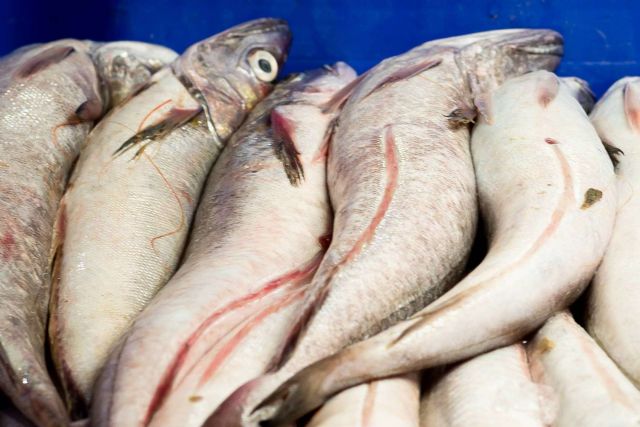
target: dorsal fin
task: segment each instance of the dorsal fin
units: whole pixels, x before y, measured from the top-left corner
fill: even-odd
[[[536,89],[537,91],[537,99],[539,104],[544,108],[545,108],[554,100],[558,93],[560,84],[559,80],[555,74],[547,72],[544,72],[540,78]]]
[[[635,80],[627,83],[624,88],[624,109],[628,124],[636,132],[640,132],[640,80]]]
[[[375,92],[387,86],[400,81],[408,79],[437,66],[442,62],[441,58],[428,57],[422,61],[409,65],[390,74],[380,82],[363,97],[363,99],[369,96]]]
[[[48,67],[61,61],[70,55],[75,52],[75,48],[71,46],[53,46],[38,53],[21,64],[17,72],[17,76],[21,78],[26,78]]]
[[[274,141],[273,146],[276,156],[282,163],[288,179],[293,186],[297,186],[304,177],[304,171],[293,136],[295,132],[295,123],[283,113],[281,108],[277,107],[272,110],[270,117],[270,122]]]

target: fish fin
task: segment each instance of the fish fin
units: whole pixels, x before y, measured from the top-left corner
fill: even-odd
[[[478,111],[475,107],[470,107],[465,105],[452,111],[451,113],[445,116],[453,126],[466,126],[475,123]]]
[[[369,73],[364,73],[359,76],[353,80],[348,84],[334,94],[330,100],[324,105],[322,109],[323,113],[334,113],[340,110],[344,105],[351,95],[355,89],[364,79]]]
[[[168,134],[174,129],[179,127],[190,120],[200,112],[201,108],[192,109],[176,108],[171,108],[165,115],[160,122],[149,126],[139,131],[124,142],[119,148],[114,151],[113,157],[124,153],[140,142],[147,140],[156,140]]]
[[[420,74],[425,71],[440,65],[443,59],[429,57],[422,61],[405,67],[389,75],[368,92],[363,98],[370,96],[373,93],[387,86],[400,81],[405,80]]]
[[[614,166],[615,167],[618,165],[619,161],[618,156],[623,155],[625,155],[623,151],[612,144],[610,142],[603,139],[602,143]]]
[[[304,179],[304,170],[300,158],[300,153],[297,148],[294,139],[295,127],[295,123],[292,121],[283,113],[281,108],[277,107],[271,111],[270,122],[274,140],[273,146],[276,156],[283,164],[286,175],[292,186],[298,186],[300,181]]]
[[[75,52],[75,48],[71,46],[53,46],[38,53],[21,64],[17,73],[17,76],[21,78],[26,78],[35,74],[40,71],[44,70],[48,67],[61,61],[70,55]]]
[[[633,82],[628,82],[624,88],[624,109],[627,120],[631,128],[636,132],[640,132],[640,81],[635,81]]]
[[[488,124],[493,124],[493,117],[492,106],[491,95],[487,93],[479,95],[474,98],[474,104],[478,112],[486,122]]]
[[[560,82],[556,75],[551,73],[544,73],[542,77],[540,77],[538,86],[537,87],[537,100],[540,105],[545,108],[555,99],[559,91]]]

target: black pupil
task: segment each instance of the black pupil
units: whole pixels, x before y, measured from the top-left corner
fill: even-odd
[[[270,73],[272,70],[272,68],[270,62],[265,59],[259,59],[258,64],[258,65],[262,71],[266,73]]]

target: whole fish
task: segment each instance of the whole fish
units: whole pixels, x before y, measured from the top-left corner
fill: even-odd
[[[162,68],[175,60],[178,54],[171,49],[161,46],[147,43],[130,41],[109,42],[98,46],[92,55],[102,79],[104,101],[109,103],[112,107],[117,106],[144,87],[153,75]]]
[[[640,213],[640,103],[640,77],[622,79],[614,84],[598,103],[591,116],[591,120],[602,139],[608,144],[611,152],[616,154],[617,161],[618,209],[616,222],[611,240],[591,287],[587,311],[587,330],[634,383],[640,388],[640,323],[637,314],[640,309],[640,287],[636,284],[640,273],[638,263],[632,259],[640,250],[640,228],[637,224]]]
[[[259,419],[271,419],[275,423],[295,418],[320,404],[333,394],[347,387],[374,379],[454,362],[515,342],[540,325],[551,315],[569,305],[585,288],[601,260],[612,231],[615,214],[616,191],[613,167],[605,149],[584,111],[566,86],[552,73],[539,71],[509,80],[484,100],[489,115],[480,119],[474,130],[471,145],[477,180],[480,207],[488,230],[489,250],[482,263],[446,294],[409,319],[369,339],[356,344],[303,370],[266,399],[254,416]]]
[[[355,78],[355,72],[344,63],[299,75],[278,85],[273,93],[254,109],[242,127],[235,133],[212,170],[197,213],[190,243],[181,268],[134,323],[121,349],[111,357],[116,360],[104,372],[92,416],[95,426],[146,426],[167,425],[200,426],[213,409],[240,385],[264,372],[286,345],[292,319],[307,283],[320,262],[330,234],[331,212],[326,189],[324,138],[333,114],[323,112],[322,108],[335,92]],[[154,363],[145,363],[153,357]]]
[[[206,177],[224,142],[257,102],[268,93],[287,52],[290,36],[286,23],[273,19],[262,19],[240,25],[193,45],[173,65],[175,73],[168,68],[156,74],[144,90],[105,117],[89,136],[87,147],[81,154],[60,207],[58,253],[51,304],[49,329],[53,358],[68,401],[77,416],[86,412],[95,380],[114,346],[136,316],[173,274],[183,250],[192,217]]]
[[[306,427],[386,427],[390,426],[401,427],[419,427],[419,419],[420,377],[418,373],[412,373],[406,375],[375,381],[345,390],[332,397],[314,415]]]
[[[371,70],[354,87],[340,115],[330,147],[328,166],[328,184],[335,215],[332,243],[306,295],[303,313],[310,316],[291,353],[277,372],[242,388],[210,420],[210,426],[257,422],[257,418],[249,416],[251,408],[283,381],[308,364],[330,355],[351,343],[367,337],[409,316],[436,298],[460,278],[474,237],[477,215],[475,182],[469,148],[469,124],[475,117],[474,101],[481,103],[481,94],[508,76],[540,68],[555,68],[562,50],[562,39],[556,32],[545,30],[505,30],[429,42],[399,56],[387,59]],[[339,106],[343,99],[337,96],[335,104]]]
[[[112,63],[107,57],[98,68],[94,63],[96,44],[69,39],[21,48],[0,60],[0,217],[0,363],[0,388],[26,416],[39,426],[61,426],[67,423],[66,411],[47,373],[44,357],[44,332],[50,285],[49,269],[52,262],[52,237],[57,208],[65,186],[68,173],[94,121],[100,117],[107,106],[103,92],[109,92],[112,81],[102,74]],[[155,48],[146,44],[144,60],[154,57]],[[115,51],[109,43],[97,49],[104,53]]]
[[[586,427],[607,426],[628,427],[640,425],[640,393],[589,335],[576,323],[568,312],[561,312],[547,321],[528,345],[532,373],[536,381],[551,386],[555,393],[559,402],[557,415],[552,424],[556,427],[582,426]]]
[[[513,426],[528,427],[541,427],[548,426],[555,415],[555,405],[548,387],[539,386],[532,379],[525,347],[519,343],[483,354],[448,368],[439,374],[434,374],[424,393],[421,404],[421,427],[509,427]]]

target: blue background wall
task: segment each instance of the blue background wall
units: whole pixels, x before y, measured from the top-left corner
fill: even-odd
[[[89,38],[98,40],[131,39],[161,43],[180,51],[192,43],[242,21],[263,16],[278,16],[289,20],[294,34],[294,43],[286,71],[296,71],[339,60],[346,60],[359,71],[363,71],[384,58],[404,51],[429,39],[491,29],[514,27],[547,27],[559,30],[566,38],[566,55],[558,73],[579,75],[589,81],[597,93],[602,93],[611,82],[625,75],[640,74],[640,0],[586,1],[519,0],[511,1],[483,0],[360,1],[232,0],[221,1],[169,0],[97,0],[72,1],[0,0],[0,55],[24,44],[66,37]]]

